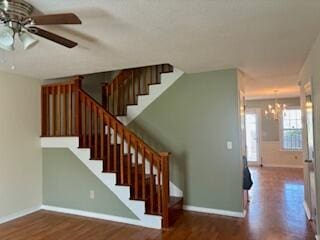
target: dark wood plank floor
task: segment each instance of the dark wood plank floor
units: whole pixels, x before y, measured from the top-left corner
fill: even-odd
[[[8,223],[0,225],[0,240],[7,240],[118,240],[156,240],[161,239],[166,240],[170,239],[179,240],[287,240],[305,240],[314,239],[314,234],[305,216],[302,204],[303,202],[303,189],[302,170],[298,169],[254,168],[252,170],[255,182],[254,188],[251,192],[251,201],[249,205],[248,214],[245,219],[238,219],[205,214],[186,212],[182,216],[171,230],[162,232],[162,231],[103,221],[68,215],[60,214],[44,211],[40,211]]]

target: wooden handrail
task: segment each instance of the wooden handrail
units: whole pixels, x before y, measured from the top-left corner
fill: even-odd
[[[85,98],[91,103],[97,106],[95,107],[98,108],[98,111],[103,111],[106,118],[110,118],[113,126],[116,124],[118,128],[125,131],[125,133],[130,135],[130,137],[140,142],[139,143],[139,144],[143,144],[144,147],[148,149],[146,151],[149,153],[147,154],[152,154],[157,155],[160,159],[160,154],[158,153],[154,150],[147,144],[134,133],[126,127],[116,118],[111,114],[106,111],[105,110],[100,104],[85,92],[81,89],[79,89],[80,94],[80,98],[81,96]]]
[[[42,137],[48,137],[71,136],[79,136],[80,147],[91,148],[91,159],[103,159],[104,171],[111,172],[116,172],[118,178],[119,184],[128,184],[133,188],[132,199],[148,201],[150,214],[162,215],[163,219],[163,225],[167,226],[169,222],[169,153],[158,153],[124,125],[114,116],[84,91],[81,88],[81,76],[71,81],[46,85],[43,85],[41,91],[42,107]]]
[[[160,84],[161,80],[160,75],[163,73],[173,72],[173,67],[168,64],[161,64],[157,65],[137,68],[129,69],[122,70],[111,82],[105,83],[102,87],[102,104],[104,108],[114,115],[119,116],[126,115],[127,105],[133,105],[137,104],[137,100],[139,95],[145,95],[149,93],[149,85],[154,84]]]
[[[48,84],[43,84],[42,87],[51,87],[64,86],[72,84],[75,84],[77,80],[78,82],[79,78],[80,80],[84,77],[80,76],[76,76],[75,78],[74,76],[74,79],[69,80],[61,82],[57,82]]]

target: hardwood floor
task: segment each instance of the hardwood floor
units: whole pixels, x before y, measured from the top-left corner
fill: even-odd
[[[253,239],[304,239],[314,239],[314,234],[312,230],[311,225],[306,218],[303,206],[304,197],[303,176],[303,169],[273,168],[251,168],[252,175],[255,183],[253,188],[250,192],[250,202],[245,225]]]
[[[92,219],[43,211],[38,212],[5,224],[0,225],[0,240],[7,240],[118,240],[157,240],[161,239],[166,240],[172,239],[177,240],[285,240],[305,240],[314,239],[314,234],[305,216],[303,208],[303,178],[301,169],[253,168],[251,169],[254,179],[254,186],[250,194],[251,202],[249,203],[248,216],[244,219],[240,219],[188,212],[184,212],[182,216],[169,231],[160,231],[127,225]]]

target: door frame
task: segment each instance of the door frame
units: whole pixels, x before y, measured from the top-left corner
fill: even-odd
[[[313,162],[314,174],[316,171],[315,167],[317,159],[316,151],[315,132],[315,123],[314,119],[315,115],[315,108],[314,110],[315,99],[312,93],[312,79],[311,79],[300,86],[300,97],[302,114],[303,126],[303,148],[304,170],[304,190],[305,194],[304,205],[305,211],[308,218],[316,227],[318,218],[315,213],[318,209],[317,204],[317,178],[316,173],[315,175],[313,181],[314,181],[315,193],[312,192],[311,185],[310,171],[309,167],[310,161],[308,152],[309,152],[308,146],[308,142],[307,137],[308,137],[307,126],[306,103],[306,89],[307,87],[311,89],[312,105],[313,103],[312,110],[313,114],[312,118],[313,130],[314,154],[313,158]]]
[[[261,109],[259,108],[247,108],[245,112],[245,114],[250,113],[255,113],[257,117],[257,142],[258,146],[257,153],[257,157],[258,161],[256,162],[252,162],[248,161],[248,165],[251,166],[261,166],[262,164],[261,157],[261,135],[262,131],[261,126]],[[246,142],[246,153],[248,148],[247,145],[247,140]],[[246,125],[246,130],[247,130],[247,126]],[[246,124],[246,120],[245,123]],[[246,134],[247,136],[247,133]]]

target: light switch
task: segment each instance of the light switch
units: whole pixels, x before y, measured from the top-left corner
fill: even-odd
[[[94,190],[90,190],[89,195],[90,199],[94,199],[95,198],[95,194]]]
[[[233,142],[229,141],[227,143],[227,149],[230,150],[233,148],[232,143]]]

